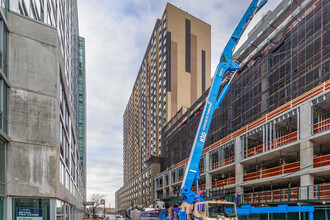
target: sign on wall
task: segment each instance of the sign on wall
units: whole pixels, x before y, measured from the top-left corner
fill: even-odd
[[[43,220],[43,212],[42,208],[17,208],[17,216],[16,220]]]

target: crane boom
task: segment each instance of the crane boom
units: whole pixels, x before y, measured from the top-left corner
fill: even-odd
[[[180,189],[180,193],[184,202],[191,204],[199,198],[198,195],[191,190],[194,181],[200,179],[199,170],[199,165],[212,117],[215,110],[219,108],[220,105],[230,88],[230,83],[236,72],[241,67],[232,60],[232,54],[234,49],[247,26],[253,17],[267,2],[267,0],[252,0],[252,2],[245,13],[228,42],[223,51],[220,58],[220,61],[216,69],[215,73],[209,92],[208,96],[205,102],[204,108],[195,137],[187,166],[185,172],[182,184]],[[230,72],[234,72],[231,77],[231,78],[225,85],[219,94],[222,81],[225,75]],[[201,197],[199,201],[204,201]]]

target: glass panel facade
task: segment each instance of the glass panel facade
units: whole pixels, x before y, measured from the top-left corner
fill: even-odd
[[[64,214],[65,216],[64,209],[64,202],[63,202],[59,200],[57,200],[56,203],[56,220],[64,220]]]
[[[6,146],[4,142],[0,140],[0,181],[1,183],[5,183],[5,160],[6,162],[5,153],[5,148]]]
[[[42,217],[43,220],[50,220],[50,200],[48,199],[40,199],[22,198],[13,198],[13,202],[12,207],[13,207],[12,212],[12,220],[16,220],[17,218],[18,210],[21,208],[34,209],[34,211],[38,212],[39,217],[43,216]],[[40,210],[35,210],[38,209]]]
[[[8,60],[8,31],[4,21],[0,19],[0,129],[2,129],[6,134],[7,132],[7,103],[8,85],[7,85],[5,80],[4,79],[8,77],[7,58]],[[0,0],[0,5],[4,10],[4,5],[7,5],[6,1],[2,1]]]
[[[85,165],[84,167],[84,116],[85,111],[84,110],[84,104],[85,106],[84,99],[84,85],[85,87],[84,80],[84,51],[84,41],[80,40],[79,39],[78,50],[79,65],[78,80],[78,93],[79,97],[78,110],[78,143],[79,155],[81,163],[84,172]]]
[[[0,197],[0,220],[4,220],[4,198],[2,197]]]
[[[8,128],[7,124],[8,118],[7,120],[8,109],[7,104],[8,100],[7,96],[8,98],[8,87],[4,82],[3,85],[3,91],[1,95],[3,96],[1,98],[2,102],[2,106],[1,104],[2,108],[1,110],[2,112],[2,129],[6,134],[8,131],[7,127]]]

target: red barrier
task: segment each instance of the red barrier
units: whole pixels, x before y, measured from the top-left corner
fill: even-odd
[[[330,154],[326,155],[324,155],[316,157],[314,157],[313,162],[313,166],[314,168],[319,167],[330,165]]]
[[[316,123],[313,126],[313,134],[314,134],[330,129],[330,118],[328,118],[324,120]]]

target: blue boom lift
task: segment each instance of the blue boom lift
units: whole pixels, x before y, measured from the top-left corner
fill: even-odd
[[[255,14],[266,4],[267,0],[253,0],[229,40],[223,51],[213,79],[200,121],[193,144],[180,191],[183,201],[191,205],[196,199],[200,199],[196,193],[191,190],[194,180],[197,184],[200,178],[199,169],[199,165],[211,121],[214,111],[219,108],[220,105],[230,88],[230,84],[237,70],[241,67],[232,60],[232,54],[234,49],[247,26]],[[221,92],[219,91],[223,80],[228,75],[230,75],[230,79],[226,83]]]

